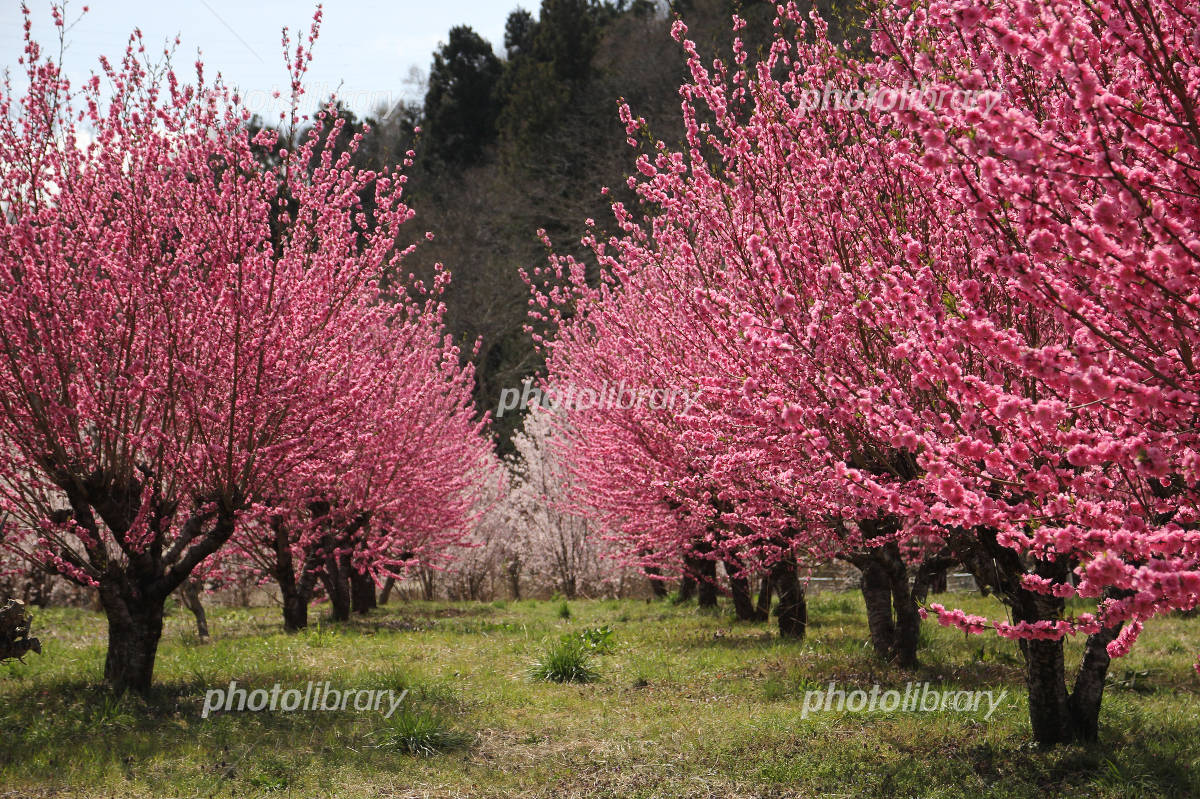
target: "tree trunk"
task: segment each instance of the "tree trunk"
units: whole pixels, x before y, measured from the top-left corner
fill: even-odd
[[[331,621],[342,622],[349,620],[351,611],[348,586],[345,585],[343,580],[335,576],[332,580],[324,579],[327,595],[330,601]]]
[[[1079,740],[1093,742],[1099,739],[1099,718],[1105,681],[1111,659],[1106,648],[1119,634],[1121,625],[1117,625],[1088,636],[1084,653],[1069,700],[1069,705],[1074,722],[1075,732]]]
[[[205,609],[201,600],[200,586],[194,580],[185,580],[178,589],[181,602],[194,615],[197,626],[197,633],[200,638],[209,638],[209,632]]]
[[[702,608],[716,608],[718,604],[718,588],[716,580],[716,562],[709,560],[704,560],[701,565],[701,574],[697,577],[698,605]]]
[[[510,559],[506,567],[506,573],[509,585],[509,590],[513,600],[518,601],[521,599],[520,577],[522,568],[522,563],[518,558]]]
[[[350,596],[348,555],[337,556],[331,552],[326,555],[325,568],[322,579],[331,608],[331,617],[333,621],[348,621],[350,617]]]
[[[696,590],[696,579],[689,574],[685,574],[681,579],[679,588],[678,603],[684,603],[691,600],[695,596]]]
[[[890,581],[885,569],[876,552],[872,550],[854,555],[851,561],[860,569],[860,590],[865,603],[870,640],[876,656],[885,661],[890,661],[893,653],[893,646],[896,636],[896,627],[892,612],[892,595]]]
[[[1068,703],[1069,698],[1065,684],[1063,641],[1059,640],[1027,640],[1025,648],[1026,680],[1029,697],[1029,709],[1031,725],[1034,737],[1038,744],[1045,747],[1072,741],[1074,737]]]
[[[119,584],[123,580],[102,578],[100,588],[101,601],[108,619],[109,631],[104,675],[106,683],[119,693],[133,691],[144,695],[150,692],[155,659],[162,632],[165,600],[146,596],[144,592],[133,586]]]
[[[294,590],[290,592],[283,591],[283,613],[285,630],[289,632],[295,632],[308,627],[308,601],[301,597],[298,591]]]
[[[93,509],[97,508],[119,542],[137,513],[137,499],[142,488],[136,484],[120,497],[106,492],[98,498],[74,486],[64,486],[75,522],[88,533],[87,554],[93,564],[103,563],[98,580],[98,595],[108,621],[109,630],[104,679],[117,692],[134,691],[147,695],[151,688],[157,649],[162,633],[165,602],[204,560],[226,543],[234,532],[234,510],[224,506],[189,517],[180,530],[177,540],[164,552],[161,537],[141,551],[125,548],[126,563],[120,564],[105,553]],[[150,529],[159,532],[167,517],[156,510],[149,521]],[[211,521],[212,527],[205,532],[204,526]]]
[[[1105,678],[1110,664],[1107,645],[1117,637],[1122,625],[1115,625],[1088,636],[1082,660],[1071,691],[1066,690],[1063,640],[1024,640],[1022,650],[1025,656],[1030,718],[1034,738],[1040,747],[1052,747],[1059,744],[1097,741],[1099,730],[1099,718]],[[1014,604],[1014,620],[1033,621],[1054,620],[1062,616],[1063,600],[1018,589],[1019,602]]]
[[[903,668],[916,668],[918,663],[920,619],[918,607],[918,594],[924,594],[925,579],[921,577],[910,583],[907,567],[896,543],[889,543],[856,553],[847,559],[861,571],[860,589],[866,606],[869,632],[873,649],[880,659],[895,663]]]
[[[661,575],[661,570],[656,567],[646,567],[645,572],[654,598],[658,600],[665,599],[668,594],[667,586],[664,580],[660,579]]]
[[[1088,636],[1083,657],[1072,690],[1068,692],[1065,679],[1064,645],[1062,640],[1020,640],[1019,644],[1025,660],[1030,722],[1034,738],[1039,747],[1048,748],[1061,744],[1097,740],[1104,683],[1110,661],[1106,646],[1119,635],[1120,624]],[[1062,599],[1033,592],[1024,588],[1021,581],[1028,569],[1015,552],[998,544],[994,532],[978,532],[980,547],[962,561],[981,586],[988,587],[1003,595],[1011,607],[1014,622],[1056,621],[1062,617],[1065,605]],[[1063,583],[1071,578],[1070,561],[1039,561],[1034,562],[1033,573],[1040,577]]]
[[[379,598],[378,603],[379,606],[386,606],[390,598],[390,595],[394,588],[396,582],[396,578],[392,576],[386,577],[386,579]]]
[[[1110,660],[1106,647],[1119,633],[1119,626],[1088,636],[1085,652],[1071,692],[1066,691],[1063,640],[1025,640],[1022,647],[1026,662],[1026,680],[1029,693],[1029,712],[1032,731],[1038,745],[1045,748],[1067,743],[1097,741],[1099,731],[1099,720],[1104,684]]]
[[[919,665],[917,655],[919,644],[920,619],[918,603],[908,576],[908,570],[897,544],[890,543],[883,548],[883,552],[891,583],[892,599],[892,606],[895,616],[895,635],[892,647],[892,659],[900,668],[913,669]]]
[[[310,552],[306,557],[300,578],[297,580],[290,539],[281,519],[272,519],[276,555],[275,562],[275,577],[281,593],[285,631],[295,632],[308,627],[308,606],[315,588],[318,568],[322,561],[318,553]]]
[[[436,573],[432,568],[425,567],[420,570],[420,574],[422,590],[422,596],[425,601],[432,601],[436,599],[437,590]]]
[[[684,561],[687,574],[693,577],[700,607],[709,608],[717,607],[718,601],[718,588],[716,580],[716,562],[709,558],[686,555]],[[700,552],[707,551],[698,546],[695,551]]]
[[[718,587],[716,577],[716,560],[705,556],[712,552],[712,543],[706,539],[700,539],[694,543],[691,552],[684,555],[683,560],[686,573],[694,577],[696,585],[699,606],[703,608],[716,608],[718,603]]]
[[[769,572],[762,574],[760,587],[757,600],[756,612],[761,620],[765,620],[769,618],[770,611],[773,592],[773,587],[771,577]]]
[[[744,575],[736,576],[742,567],[736,563],[725,561],[725,568],[729,578],[731,596],[734,606],[737,619],[743,621],[759,621],[760,619],[753,601],[748,578]]]
[[[377,608],[376,587],[374,580],[369,574],[362,574],[351,567],[349,574],[349,579],[352,611],[361,615],[365,615],[371,610]]]
[[[806,633],[807,619],[807,608],[804,588],[797,576],[797,563],[793,557],[787,557],[776,563],[771,569],[770,578],[773,586],[779,597],[779,604],[776,611],[778,617],[780,636],[786,638],[803,639]]]

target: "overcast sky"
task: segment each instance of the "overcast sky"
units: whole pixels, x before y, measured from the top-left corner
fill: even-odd
[[[119,57],[133,28],[139,26],[156,53],[164,41],[183,36],[176,69],[189,68],[199,47],[209,72],[220,71],[228,82],[243,90],[248,107],[265,115],[278,112],[278,102],[270,98],[271,91],[287,85],[280,45],[280,28],[307,32],[316,3],[281,0],[88,0],[88,10],[70,32],[66,64],[73,81],[87,74],[101,54]],[[502,53],[504,21],[511,10],[519,5],[536,10],[536,0],[326,0],[321,34],[307,82],[312,106],[335,90],[359,115],[415,94],[407,80],[413,66],[427,73],[432,53],[454,25],[468,24],[491,42],[498,55]],[[21,48],[20,0],[0,0],[0,69],[7,68],[15,74]],[[54,44],[49,0],[26,0],[34,14],[36,37],[45,45]],[[85,3],[74,0],[68,8],[68,20],[76,19]]]

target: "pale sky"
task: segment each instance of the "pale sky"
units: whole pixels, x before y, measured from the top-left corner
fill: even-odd
[[[89,73],[101,53],[115,59],[122,54],[130,31],[140,26],[151,53],[160,53],[162,44],[180,34],[182,38],[175,65],[182,78],[190,81],[197,48],[201,50],[209,76],[220,70],[227,83],[238,86],[251,110],[273,119],[281,108],[270,92],[287,86],[279,32],[285,24],[294,35],[307,32],[316,3],[272,0],[88,0],[88,10],[70,32],[65,63],[73,82]],[[415,96],[408,78],[413,66],[427,73],[433,51],[454,25],[468,24],[490,41],[497,54],[502,56],[504,23],[510,11],[521,5],[537,13],[538,0],[325,0],[321,33],[307,80],[309,94],[306,112],[334,91],[359,115]],[[20,0],[0,0],[0,69],[10,69],[15,83],[21,80],[16,63],[22,49]],[[26,0],[34,14],[35,35],[43,45],[57,47],[52,27],[49,0]],[[73,0],[66,15],[69,21],[77,18],[85,2]]]

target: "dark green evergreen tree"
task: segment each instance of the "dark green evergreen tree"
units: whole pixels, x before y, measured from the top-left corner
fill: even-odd
[[[456,167],[477,164],[482,160],[486,150],[495,141],[498,110],[496,91],[502,73],[502,64],[489,43],[467,26],[457,26],[450,31],[448,41],[434,54],[425,101],[424,126],[427,142],[426,152],[444,164]]]

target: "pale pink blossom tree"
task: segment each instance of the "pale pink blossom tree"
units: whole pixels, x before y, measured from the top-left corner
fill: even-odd
[[[558,457],[551,439],[555,429],[551,421],[555,411],[546,408],[531,410],[526,416],[523,426],[513,437],[515,453],[512,485],[506,500],[510,515],[511,533],[521,557],[522,573],[535,584],[570,599],[579,596],[612,596],[622,592],[628,575],[609,539],[609,532],[589,516],[572,509],[578,490],[575,480]]]

